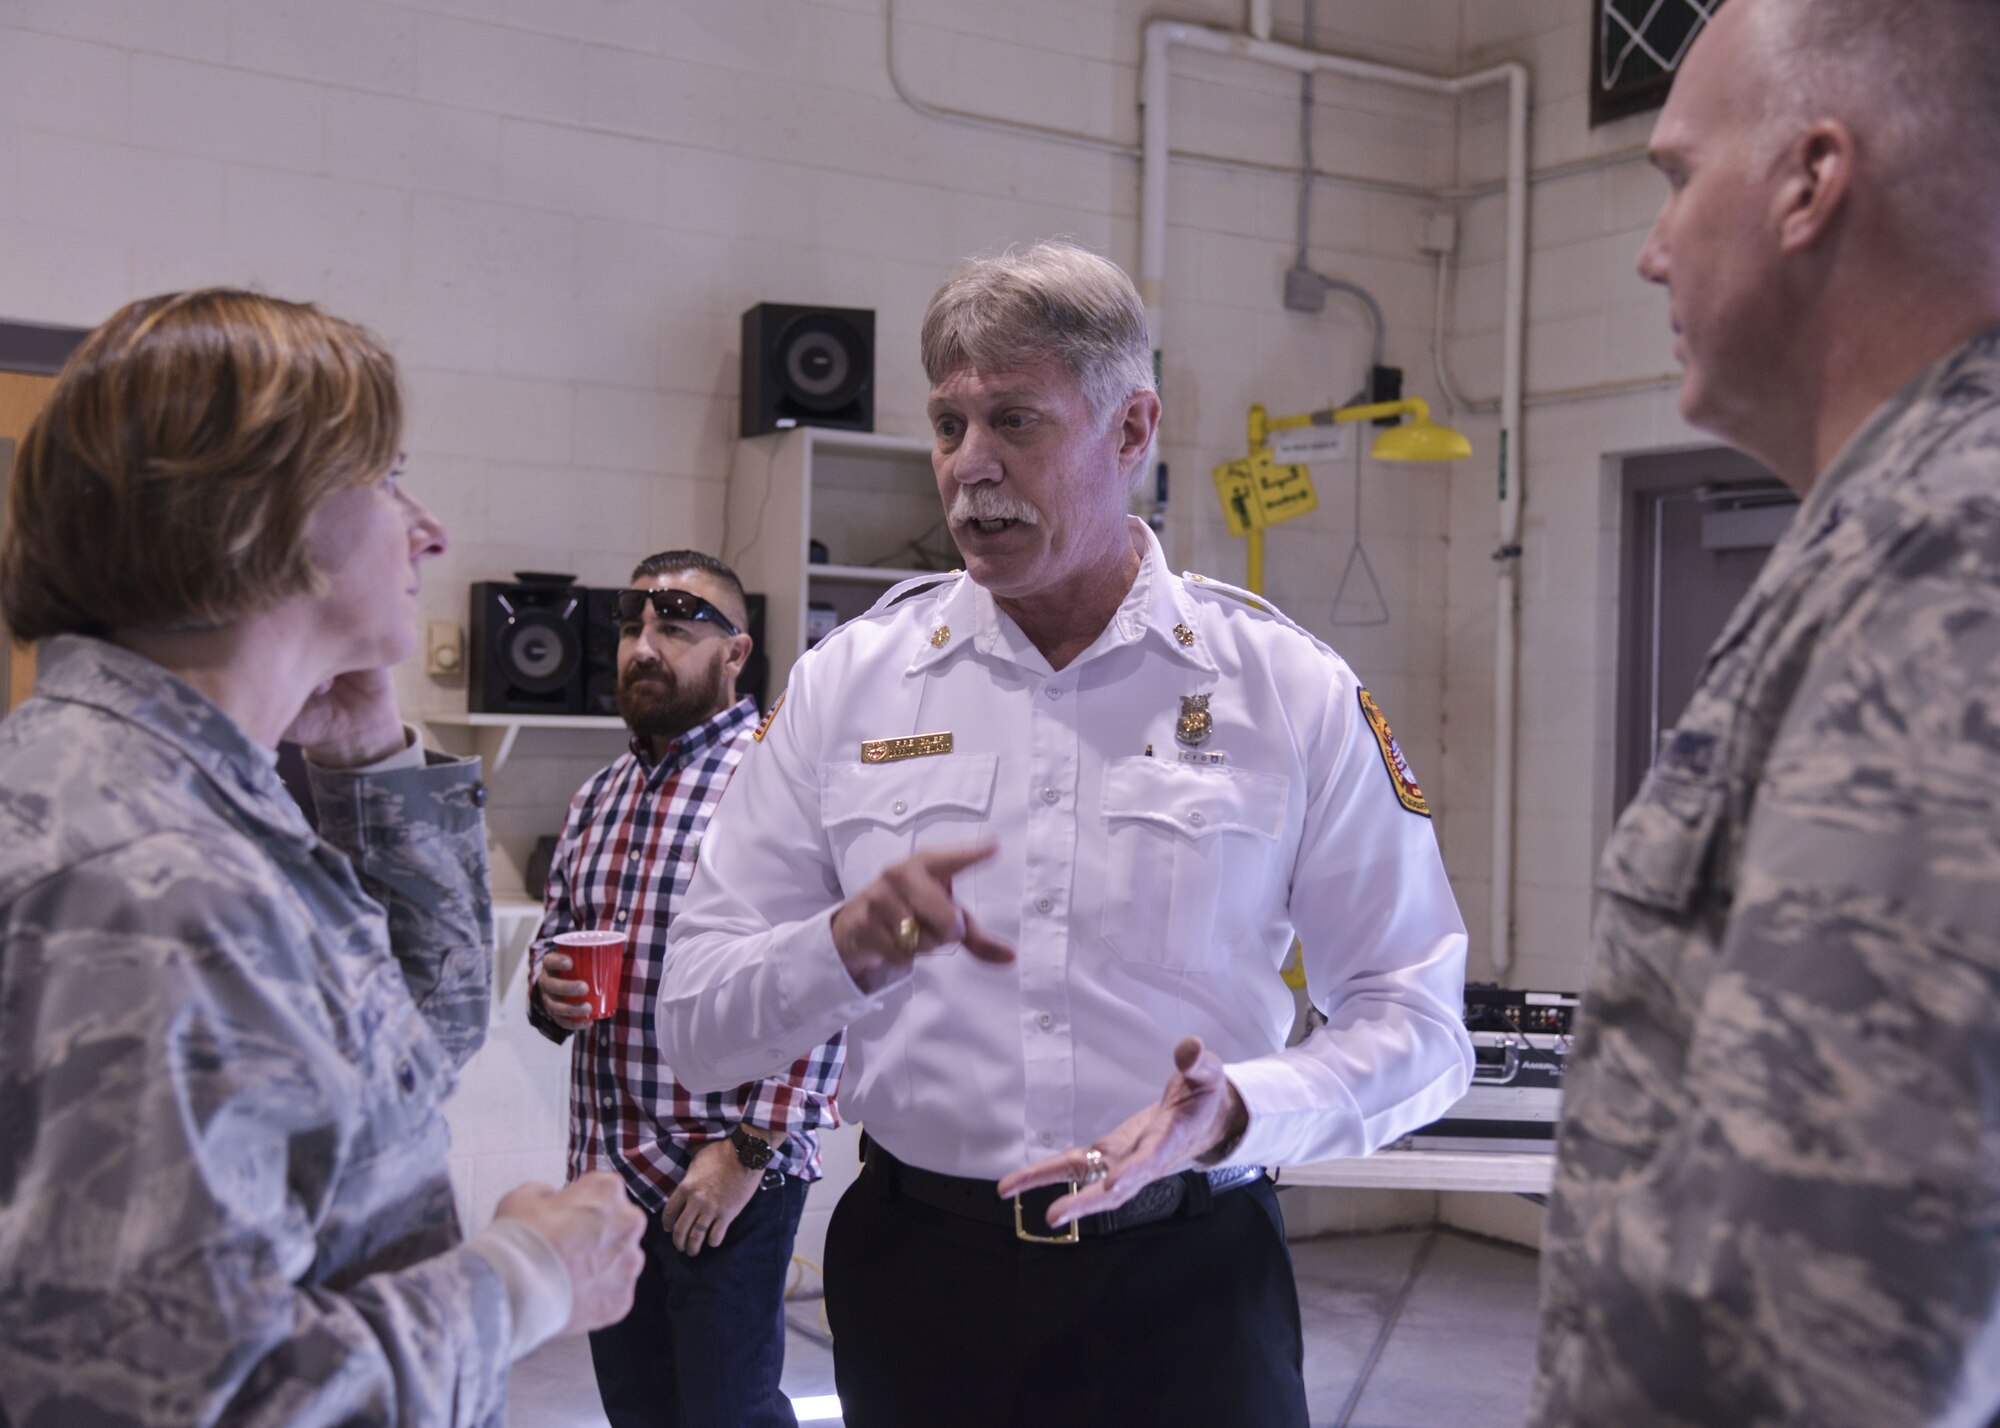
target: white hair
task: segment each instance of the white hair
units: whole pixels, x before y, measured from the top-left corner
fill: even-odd
[[[926,374],[933,386],[964,365],[985,371],[1005,370],[1051,356],[1058,357],[1081,387],[1095,417],[1104,422],[1134,395],[1155,390],[1152,357],[1143,304],[1129,277],[1113,263],[1073,243],[1055,239],[968,262],[951,275],[930,300],[921,327],[921,354]]]

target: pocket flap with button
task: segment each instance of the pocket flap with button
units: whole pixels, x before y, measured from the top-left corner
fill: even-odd
[[[990,810],[998,757],[989,753],[925,757],[892,764],[840,763],[820,767],[822,818],[828,830],[854,823],[869,823],[892,829],[901,828],[928,814],[952,809],[984,819]]]
[[[1278,775],[1243,769],[1183,764],[1174,761],[1141,756],[1112,761],[1105,769],[1102,809],[1108,822],[1134,820],[1170,829],[1185,837],[1200,838],[1224,832],[1243,832],[1274,841],[1280,837],[1286,813],[1288,780]]]
[[[1607,843],[1597,871],[1597,887],[1640,904],[1679,914],[1689,910],[1700,887],[1708,855],[1724,823],[1727,806],[1725,783],[1717,777],[1691,777],[1685,769],[1656,765],[1620,819]]]

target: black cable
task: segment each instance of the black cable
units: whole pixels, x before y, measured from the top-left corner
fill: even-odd
[[[888,565],[906,552],[912,553],[934,570],[947,568],[951,560],[950,556],[943,557],[945,563],[940,565],[940,556],[937,551],[927,548],[924,544],[946,524],[948,517],[941,517],[917,536],[881,556],[861,563],[868,568],[879,568]]]
[[[1567,1069],[1567,1064],[1562,1055],[1536,1047],[1527,1038],[1535,1034],[1551,1035],[1555,1037],[1562,1052],[1567,1053],[1574,1032],[1531,1033],[1520,1025],[1518,1009],[1487,1007],[1481,1009],[1481,1020],[1492,1019],[1500,1022],[1499,1030],[1524,1038],[1517,1048],[1522,1054],[1522,1059],[1542,1064],[1563,1071]],[[1467,1031],[1489,1031],[1494,1028],[1467,1023]]]

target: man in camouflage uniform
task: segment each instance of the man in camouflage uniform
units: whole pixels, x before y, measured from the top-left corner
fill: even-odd
[[[1669,286],[1688,418],[1763,459],[1804,498],[1797,519],[1711,653],[1689,707],[1604,852],[1589,996],[1568,1089],[1544,1252],[1542,1332],[1533,1425],[1978,1425],[2000,1420],[2000,88],[2000,4],[1977,0],[1734,0],[1711,23],[1685,62],[1651,147],[1673,190],[1639,260],[1643,276]]]

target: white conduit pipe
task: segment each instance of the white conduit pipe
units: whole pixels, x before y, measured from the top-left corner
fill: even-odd
[[[1146,306],[1156,372],[1162,367],[1164,343],[1164,285],[1169,157],[1170,51],[1177,46],[1251,60],[1302,73],[1328,73],[1451,97],[1499,83],[1508,86],[1508,165],[1506,183],[1506,287],[1498,464],[1499,534],[1494,724],[1495,728],[1491,939],[1488,953],[1496,970],[1505,970],[1513,959],[1514,825],[1513,813],[1516,731],[1518,565],[1522,494],[1521,414],[1525,331],[1529,76],[1526,66],[1511,62],[1452,79],[1164,19],[1147,24],[1142,88],[1144,105],[1139,289]]]
[[[1499,464],[1499,545],[1494,554],[1497,570],[1494,717],[1490,960],[1496,971],[1505,972],[1513,960],[1515,786],[1521,517],[1525,466],[1521,447],[1527,246],[1528,78],[1525,68],[1515,64],[1508,75],[1508,175],[1506,205],[1506,272]]]
[[[1273,21],[1272,12],[1272,0],[1248,0],[1248,16],[1247,29],[1251,36],[1259,40],[1267,41],[1271,38]]]

